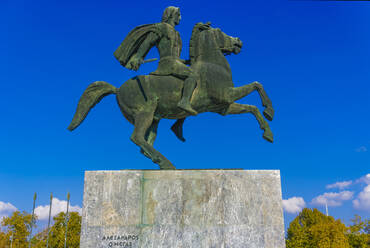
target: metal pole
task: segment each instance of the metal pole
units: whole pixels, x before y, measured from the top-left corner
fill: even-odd
[[[50,222],[51,216],[52,202],[53,196],[51,192],[50,199],[49,213],[48,226],[47,241],[46,248],[48,248],[49,239],[50,233]]]
[[[12,248],[13,240],[13,234],[14,236],[13,232],[11,238],[11,243],[10,248]]]
[[[31,247],[31,243],[32,231],[34,219],[35,201],[36,202],[37,195],[35,192],[34,196],[33,201],[34,199],[33,204],[32,216],[31,221],[31,229],[29,239],[29,248]]]
[[[69,204],[70,198],[70,194],[68,191],[67,200],[67,209],[65,221],[66,226],[65,229],[65,235],[64,248],[68,247],[66,246],[67,240],[68,225],[69,217]]]

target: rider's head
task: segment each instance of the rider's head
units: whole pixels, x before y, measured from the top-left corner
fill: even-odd
[[[162,22],[169,23],[169,24],[178,25],[181,19],[180,9],[177,7],[170,6],[165,9],[163,14],[162,17]]]

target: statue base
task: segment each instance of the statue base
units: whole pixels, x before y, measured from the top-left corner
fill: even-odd
[[[279,170],[127,170],[121,171],[86,171],[85,178],[80,248],[108,248],[112,247],[153,248],[277,248],[285,248],[284,227],[280,174]]]

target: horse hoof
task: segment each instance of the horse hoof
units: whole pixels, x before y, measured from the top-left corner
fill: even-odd
[[[264,135],[263,133],[263,138],[268,141],[272,143],[273,143],[273,133],[269,130],[265,130]]]
[[[183,142],[185,142],[186,141],[184,137],[183,138],[182,130],[182,126],[178,125],[176,125],[176,122],[171,128],[171,129],[178,139],[182,141]]]
[[[272,121],[272,119],[273,121],[274,111],[272,107],[267,107],[263,112],[263,114],[267,120]]]

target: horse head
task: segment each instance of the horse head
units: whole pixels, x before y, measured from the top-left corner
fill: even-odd
[[[194,26],[192,36],[190,43],[190,58],[196,60],[200,56],[215,54],[220,53],[224,55],[228,55],[232,53],[236,54],[240,53],[242,46],[242,42],[239,38],[230,36],[221,31],[219,28],[214,28],[210,26],[210,23],[205,24],[199,23]]]

